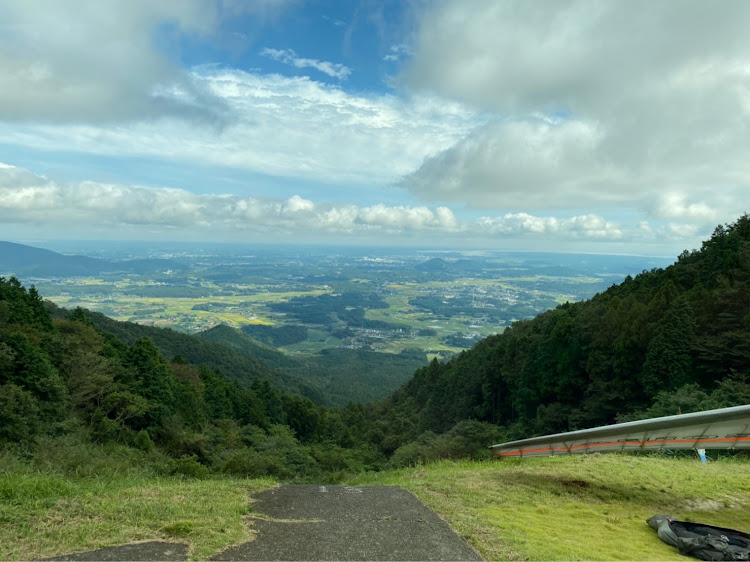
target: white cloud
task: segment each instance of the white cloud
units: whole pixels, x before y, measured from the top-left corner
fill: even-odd
[[[344,27],[348,24],[345,21],[334,18],[331,17],[327,15],[322,15],[322,19],[337,27]]]
[[[61,150],[121,157],[148,156],[172,162],[227,167],[271,175],[352,187],[357,185],[378,186],[389,184],[415,168],[425,158],[449,147],[480,122],[479,118],[460,104],[436,98],[422,97],[403,99],[390,95],[365,96],[348,94],[338,87],[317,82],[305,77],[288,77],[211,68],[198,68],[191,77],[198,87],[207,91],[227,108],[234,118],[224,128],[212,128],[179,119],[163,119],[113,127],[89,125],[66,126],[19,124],[4,130],[4,141],[15,145],[51,151]]]
[[[221,23],[243,17],[243,33],[234,33],[232,49],[238,51],[248,48],[254,35],[267,23],[276,19],[299,0],[137,0],[103,2],[99,0],[68,0],[61,2],[42,0],[0,0],[0,121],[23,121],[69,123],[109,123],[136,120],[153,120],[164,115],[222,124],[226,116],[221,101],[202,88],[179,63],[181,40],[198,38],[204,41],[226,42],[223,47],[230,48],[225,38],[218,39]]]
[[[687,197],[684,193],[670,192],[661,195],[656,212],[658,217],[668,219],[691,219],[703,223],[711,223],[715,221],[718,213],[704,202],[700,202],[687,204]]]
[[[413,229],[436,228],[447,230],[455,229],[457,225],[455,217],[450,209],[440,206],[435,212],[426,207],[414,207],[404,206],[390,207],[383,204],[364,208],[360,210],[358,219],[361,224],[373,227],[383,227],[391,229],[397,229],[406,226]]]
[[[553,235],[559,237],[601,239],[619,239],[623,238],[623,232],[618,224],[605,220],[603,217],[591,214],[564,219],[560,219],[553,217],[540,217],[531,215],[527,213],[508,213],[501,217],[482,217],[476,222],[479,230],[490,234],[513,235],[533,234],[538,235]]]
[[[677,222],[654,226],[644,221],[631,227],[595,214],[587,214],[564,218],[523,213],[508,213],[498,216],[487,216],[474,220],[459,220],[450,208],[402,205],[394,206],[381,203],[363,206],[337,202],[316,201],[296,195],[287,199],[219,194],[195,194],[181,189],[132,186],[89,181],[61,183],[20,168],[0,164],[0,225],[35,225],[41,235],[45,228],[91,236],[94,232],[108,232],[112,235],[152,232],[199,235],[209,239],[238,233],[328,237],[340,241],[340,235],[375,236],[383,244],[389,235],[401,242],[404,236],[444,244],[481,239],[490,244],[497,240],[584,241],[603,243],[664,240],[688,240],[697,244],[701,231],[691,225]]]
[[[220,232],[239,231],[349,232],[363,232],[381,231],[392,233],[435,230],[450,231],[456,228],[457,222],[451,210],[443,207],[433,210],[423,207],[377,205],[361,207],[337,203],[317,203],[296,195],[286,199],[243,197],[228,195],[198,195],[181,189],[144,187],[91,182],[61,184],[19,168],[5,165],[0,167],[0,223],[37,223],[46,227],[86,226],[92,229],[148,226],[169,229],[202,229]]]
[[[707,239],[715,226],[712,222],[708,225],[672,222],[662,223],[652,223],[643,219],[633,227],[628,234],[633,242],[645,242],[653,245],[669,241],[675,242],[672,246],[674,255],[685,249],[691,249],[699,247],[701,242]]]
[[[712,4],[697,0],[665,0],[638,8],[627,2],[572,1],[477,0],[469,6],[461,0],[448,0],[425,8],[414,43],[414,55],[401,80],[410,87],[455,99],[500,116],[494,123],[476,129],[443,153],[430,157],[401,183],[425,201],[463,201],[475,207],[520,211],[563,208],[595,210],[613,207],[696,224],[717,220],[730,220],[745,209],[750,181],[750,38],[745,25],[750,19],[750,3],[740,0]]]
[[[522,209],[580,207],[593,201],[606,202],[630,199],[632,194],[618,192],[615,188],[618,181],[623,181],[599,151],[602,135],[596,124],[582,121],[554,121],[537,117],[535,118],[497,121],[475,130],[452,147],[426,160],[417,171],[403,178],[401,184],[427,200],[444,200],[467,201],[471,206]]]
[[[269,48],[264,48],[260,53],[261,55],[283,63],[291,65],[297,68],[313,68],[329,76],[342,80],[346,79],[351,74],[351,70],[343,64],[298,57],[295,51],[291,49],[285,49],[281,50]]]
[[[165,115],[216,119],[221,113],[221,105],[194,83],[155,46],[153,37],[159,25],[170,24],[180,33],[200,36],[212,33],[218,24],[215,2],[205,0],[185,2],[180,0],[113,2],[86,0],[68,2],[24,1],[2,0],[0,7],[0,120],[24,120],[62,122],[94,122],[152,118]]]
[[[392,45],[389,50],[389,53],[384,56],[383,60],[387,62],[399,62],[404,58],[413,55],[412,49],[408,45],[404,44],[398,44],[396,45]]]
[[[414,45],[415,56],[405,79],[414,87],[433,89],[451,97],[463,99],[484,108],[490,107],[503,112],[557,111],[590,112],[598,108],[603,111],[647,92],[671,91],[675,88],[703,90],[714,77],[746,71],[747,47],[750,42],[746,29],[750,6],[743,0],[726,0],[719,5],[707,4],[701,0],[664,0],[639,10],[627,3],[602,3],[595,0],[541,0],[531,3],[520,0],[475,0],[469,8],[460,0],[448,0],[433,5],[424,11]]]
[[[315,207],[314,202],[304,199],[297,195],[295,195],[288,200],[287,200],[283,207],[284,211],[292,213],[302,211],[313,211]]]
[[[685,238],[685,239],[693,237],[699,232],[699,226],[694,224],[669,223],[667,227],[667,231],[672,235],[677,238]]]

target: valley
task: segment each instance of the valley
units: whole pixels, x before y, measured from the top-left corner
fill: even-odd
[[[208,287],[210,272],[182,266],[178,256],[76,263],[76,275],[44,276],[35,269],[46,264],[26,259],[26,273],[4,253],[6,268],[44,288],[80,289],[79,299],[95,286],[100,303],[111,275],[130,280],[118,290],[129,297],[182,300],[183,308],[220,315],[226,308],[222,296],[270,322],[241,323],[239,330],[223,322],[193,334],[132,322],[120,322],[95,311],[57,306],[15,277],[0,279],[0,493],[9,500],[0,506],[6,535],[0,555],[15,560],[37,558],[135,540],[174,539],[190,543],[188,557],[196,560],[247,538],[247,492],[286,482],[300,484],[397,485],[413,491],[488,559],[671,559],[674,555],[643,522],[657,512],[746,529],[745,451],[709,451],[711,470],[681,455],[606,455],[489,461],[488,444],[603,425],[750,403],[748,331],[750,218],[721,226],[699,250],[683,252],[672,266],[644,271],[579,302],[562,304],[486,338],[449,360],[425,362],[427,350],[410,347],[397,354],[380,352],[374,342],[444,337],[441,326],[480,328],[526,310],[608,284],[622,258],[601,256],[581,269],[579,259],[565,256],[571,266],[555,265],[553,257],[527,256],[525,262],[470,266],[455,256],[427,257],[371,274],[326,266],[304,276],[265,262],[266,281],[219,267],[226,277]],[[342,342],[315,353],[289,351],[310,342],[314,330]],[[220,510],[199,499],[218,486],[228,505]],[[585,531],[603,523],[600,540],[581,540]],[[182,282],[156,284],[178,270]],[[621,536],[638,537],[638,547],[616,541]],[[62,272],[70,262],[54,255]],[[119,522],[104,529],[98,520]],[[57,299],[74,297],[58,289]]]
[[[648,257],[494,252],[430,251],[414,249],[215,245],[209,247],[162,244],[125,246],[104,244],[96,248],[97,264],[88,264],[90,274],[50,274],[33,268],[5,271],[0,274],[15,274],[57,305],[70,309],[78,306],[107,315],[113,319],[195,333],[223,324],[240,329],[258,340],[291,354],[312,354],[334,348],[366,350],[386,353],[419,352],[425,359],[446,358],[511,325],[516,320],[527,319],[567,301],[584,300],[635,273],[668,264],[670,260]],[[87,252],[86,246],[69,243],[61,247],[54,248],[67,252]]]

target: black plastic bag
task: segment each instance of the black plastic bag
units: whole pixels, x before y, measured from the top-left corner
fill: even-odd
[[[740,531],[703,524],[674,520],[668,515],[655,515],[647,520],[649,526],[656,530],[659,537],[662,541],[677,548],[682,555],[691,556],[704,560],[713,561],[750,561],[750,535]]]

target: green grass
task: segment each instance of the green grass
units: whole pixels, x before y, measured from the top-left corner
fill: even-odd
[[[348,483],[354,485],[399,485],[410,490],[436,511],[487,560],[687,560],[661,541],[644,520],[655,514],[667,513],[679,518],[750,531],[750,464],[747,460],[729,459],[703,465],[695,460],[615,455],[580,456],[476,462],[444,462],[402,470],[359,475]]]
[[[145,540],[167,540],[190,544],[190,559],[204,559],[228,546],[252,539],[246,516],[249,512],[249,494],[275,485],[273,481],[226,478],[200,480],[160,477],[144,474],[124,474],[110,473],[105,476],[64,476],[45,471],[32,471],[20,465],[10,469],[0,469],[0,560],[25,560],[42,558]]]

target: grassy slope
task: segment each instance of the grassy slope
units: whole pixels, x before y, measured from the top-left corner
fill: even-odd
[[[683,560],[674,549],[661,542],[644,520],[657,513],[746,531],[750,530],[750,461],[724,460],[702,465],[695,460],[612,455],[584,456],[477,462],[444,462],[402,470],[360,475],[347,483],[354,485],[400,485],[412,491],[437,512],[487,560]],[[46,557],[140,540],[169,540],[190,543],[190,559],[204,559],[230,545],[249,540],[253,533],[247,527],[248,495],[274,485],[273,481],[224,478],[193,480],[156,476],[151,472],[99,459],[92,468],[78,475],[51,469],[31,470],[24,462],[5,457],[0,473],[0,560],[22,560]],[[104,462],[116,464],[110,467],[99,466]]]
[[[29,560],[123,544],[143,540],[166,540],[190,544],[190,559],[205,559],[231,545],[250,540],[252,535],[244,516],[250,511],[248,500],[250,494],[273,485],[272,480],[247,480],[232,478],[200,480],[186,480],[142,474],[111,474],[105,477],[67,477],[48,472],[28,472],[19,470],[0,470],[0,560]]]
[[[679,518],[750,531],[750,461],[724,460],[703,465],[695,460],[613,455],[581,456],[477,462],[443,462],[427,466],[359,476],[348,483],[355,485],[400,485],[412,491],[446,520],[488,560],[688,560],[678,555],[676,550],[661,542],[644,520],[655,514],[667,513]]]

